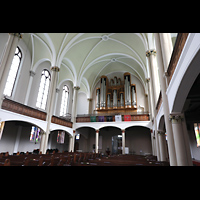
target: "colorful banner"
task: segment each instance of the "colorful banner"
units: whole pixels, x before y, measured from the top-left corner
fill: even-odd
[[[109,122],[113,121],[113,117],[111,116],[106,116],[107,123],[108,122]]]
[[[104,122],[104,116],[98,116],[98,122]]]
[[[92,122],[96,122],[96,116],[90,116],[90,121]]]
[[[121,115],[115,115],[115,121],[117,122],[121,122],[122,120]]]
[[[131,121],[131,115],[124,115],[124,121]]]
[[[64,143],[65,133],[64,131],[58,131],[57,139],[57,143],[63,144]]]

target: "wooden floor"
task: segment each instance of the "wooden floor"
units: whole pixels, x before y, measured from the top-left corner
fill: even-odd
[[[30,153],[19,155],[12,155],[0,153],[0,166],[169,166],[169,162],[158,162],[156,156],[148,155],[149,156],[139,155],[121,155],[123,154],[117,155],[103,156],[102,157],[100,153],[75,153],[71,152],[55,153],[51,154],[30,154]]]

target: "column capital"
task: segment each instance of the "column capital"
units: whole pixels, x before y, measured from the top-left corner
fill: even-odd
[[[173,123],[181,123],[184,119],[183,114],[179,113],[178,114],[174,113],[171,113],[169,116],[169,120]]]
[[[37,74],[33,71],[32,70],[28,71],[30,72],[30,76],[33,77],[35,76],[33,75]]]
[[[91,102],[92,100],[92,98],[87,98],[87,100]]]
[[[77,133],[76,132],[76,130],[73,130],[73,134]]]
[[[95,130],[97,134],[98,132],[99,134],[99,130]]]
[[[60,70],[61,69],[57,66],[52,66],[51,69],[51,71],[59,72]]]
[[[79,90],[81,88],[79,86],[75,86],[73,87],[75,90]]]
[[[165,133],[165,131],[163,130],[157,130],[158,135],[164,135]]]
[[[146,82],[149,83],[150,82],[150,78],[146,78]]]
[[[125,129],[121,129],[122,133],[125,133]]]
[[[60,89],[56,88],[56,93],[59,93]]]
[[[153,50],[147,50],[146,53],[146,57],[150,57],[151,55],[155,55],[155,57],[157,53],[155,49],[151,49]]]
[[[20,33],[10,33],[8,34],[13,35],[21,39],[22,38],[22,34]]]

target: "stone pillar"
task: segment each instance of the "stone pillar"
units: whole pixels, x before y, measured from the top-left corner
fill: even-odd
[[[154,50],[150,50],[146,52],[146,56],[148,59],[150,64],[148,65],[150,66],[149,69],[151,77],[152,78],[147,80],[150,82],[151,93],[150,93],[152,97],[152,103],[151,101],[152,107],[152,113],[153,115],[152,120],[154,128],[155,134],[155,140],[156,152],[157,160],[160,161],[160,157],[159,142],[158,138],[157,131],[156,112],[156,103],[158,96],[158,92],[156,92],[157,85],[159,85],[158,81],[156,81],[156,76],[157,70],[155,69],[154,62],[154,57],[151,57],[156,55],[156,51]]]
[[[68,151],[71,152],[72,150],[72,148],[73,136],[70,135],[69,138],[69,147]]]
[[[154,98],[153,98],[156,105],[156,103],[159,95],[160,89],[160,87],[158,75],[158,71],[157,66],[155,62],[156,54],[157,54],[156,50],[148,50],[146,53],[146,57],[148,58],[150,69],[150,74],[151,76],[154,96]]]
[[[0,108],[3,101],[3,94],[5,86],[8,76],[12,62],[13,58],[15,54],[15,51],[17,47],[20,38],[21,40],[22,36],[20,33],[10,33],[9,36],[8,42],[7,42],[5,50],[3,55],[2,58],[0,65]]]
[[[164,117],[166,130],[168,141],[169,158],[170,164],[172,166],[176,166],[177,164],[176,157],[176,153],[174,143],[174,139],[173,135],[172,126],[168,119],[169,115],[169,110],[168,99],[166,93],[166,83],[164,75],[164,69],[162,57],[162,53],[159,36],[158,33],[154,33],[155,37],[156,47],[158,53],[157,54],[157,58],[159,69],[159,77],[161,86],[161,90],[163,105]]]
[[[96,139],[95,152],[98,153],[99,143],[99,130],[96,130]]]
[[[71,147],[72,152],[74,152],[75,138],[76,134],[76,130],[73,130],[72,144]]]
[[[24,104],[27,105],[28,103],[30,93],[32,85],[33,77],[35,76],[35,72],[31,70],[30,71],[30,75],[29,82],[27,90],[25,99]]]
[[[125,154],[125,130],[121,130],[122,132],[122,154]]]
[[[51,76],[51,80],[50,85],[49,92],[47,100],[47,110],[46,108],[47,114],[47,119],[46,117],[47,124],[45,136],[44,147],[43,145],[42,152],[43,154],[46,153],[47,145],[50,132],[50,127],[52,115],[54,103],[55,101],[55,96],[57,83],[58,73],[56,73],[60,71],[59,67],[55,66],[53,67],[51,67],[52,72]]]
[[[160,150],[161,161],[167,161],[167,156],[166,158],[167,154],[166,147],[165,136],[165,132],[160,130],[158,130],[158,136],[159,140]]]
[[[76,116],[77,102],[77,96],[78,90],[81,88],[78,86],[74,86],[73,100],[72,109],[72,114],[71,121],[74,123],[76,123]]]
[[[183,127],[183,123],[182,123],[184,119],[183,114],[179,113],[169,114],[169,119],[172,123],[172,126],[174,137],[175,148],[177,160],[177,165],[180,166],[186,166],[191,165],[191,153],[190,156],[190,160],[188,160],[187,147],[186,142],[188,143],[188,141],[186,141],[185,140]]]
[[[94,99],[90,98],[87,98],[88,102],[88,114],[92,114],[92,100]]]

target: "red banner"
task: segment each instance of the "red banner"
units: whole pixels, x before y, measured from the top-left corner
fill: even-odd
[[[131,115],[124,115],[124,121],[131,121]]]

